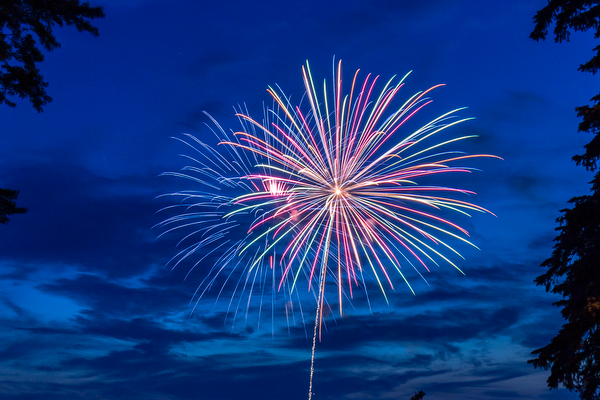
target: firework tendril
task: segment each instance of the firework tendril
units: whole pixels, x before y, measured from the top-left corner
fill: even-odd
[[[394,281],[398,275],[414,294],[402,268],[429,270],[428,265],[444,262],[461,271],[446,253],[460,254],[448,242],[462,242],[475,247],[468,239],[468,232],[446,218],[450,213],[490,212],[481,207],[458,198],[475,193],[467,190],[423,183],[451,174],[472,172],[473,168],[459,165],[462,161],[479,157],[498,157],[486,154],[471,155],[450,149],[457,142],[474,137],[469,135],[440,140],[441,132],[470,118],[457,118],[458,109],[445,113],[406,135],[401,135],[400,130],[414,115],[430,103],[429,93],[440,85],[415,94],[399,106],[393,106],[408,74],[398,81],[394,77],[376,91],[379,78],[369,75],[361,82],[355,72],[348,94],[343,94],[341,60],[334,69],[333,86],[316,87],[307,61],[302,70],[305,92],[300,105],[295,106],[279,88],[268,88],[274,106],[266,109],[260,122],[241,109],[236,113],[244,129],[229,136],[213,119],[212,129],[219,139],[219,146],[214,148],[189,134],[179,139],[194,150],[194,156],[186,156],[192,164],[177,172],[163,174],[189,179],[197,183],[202,190],[184,191],[168,194],[181,198],[181,202],[168,208],[183,207],[183,211],[159,224],[163,235],[170,232],[189,230],[180,243],[189,243],[170,260],[173,267],[203,250],[190,271],[208,258],[216,259],[194,296],[196,302],[219,281],[219,297],[228,281],[235,283],[230,308],[237,293],[247,293],[248,305],[253,294],[284,292],[290,297],[298,293],[299,281],[306,282],[317,302],[312,346],[309,394],[311,399],[316,338],[320,339],[327,282],[336,286],[338,309],[342,315],[344,297],[353,298],[356,288],[366,288],[365,276],[371,277],[387,301],[387,290],[394,290]],[[235,270],[243,272],[236,281],[232,274]],[[217,279],[224,275],[225,284]],[[237,312],[243,296],[239,296]],[[264,282],[270,279],[271,288]]]

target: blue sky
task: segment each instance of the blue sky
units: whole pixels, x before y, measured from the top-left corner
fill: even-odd
[[[20,190],[18,205],[30,208],[0,229],[0,394],[7,399],[209,399],[207,400],[307,398],[314,300],[304,298],[302,316],[296,307],[293,320],[286,320],[284,295],[279,293],[273,311],[258,313],[259,305],[242,306],[235,323],[225,318],[229,297],[208,293],[190,316],[190,300],[211,264],[203,263],[184,280],[190,265],[164,268],[176,251],[177,235],[162,237],[152,227],[164,218],[156,211],[170,202],[156,197],[190,184],[159,174],[180,169],[185,148],[169,137],[189,133],[210,141],[203,110],[212,114],[226,130],[239,129],[233,107],[243,103],[257,116],[268,99],[267,86],[277,85],[297,100],[303,94],[301,67],[308,58],[315,78],[331,78],[333,59],[342,59],[346,77],[357,69],[386,79],[412,71],[400,99],[441,82],[427,111],[437,115],[458,107],[469,107],[459,115],[476,118],[457,127],[457,132],[481,136],[467,145],[467,151],[497,154],[505,160],[480,160],[474,164],[483,171],[461,178],[460,186],[478,192],[474,202],[496,213],[460,221],[481,251],[465,249],[464,276],[446,264],[426,274],[429,286],[413,275],[416,296],[398,281],[388,305],[376,290],[370,296],[371,310],[359,296],[342,316],[328,315],[315,362],[315,399],[406,399],[422,388],[430,399],[573,399],[577,396],[563,389],[550,391],[545,384],[548,373],[528,366],[531,351],[546,344],[562,325],[554,298],[532,283],[543,270],[538,266],[551,252],[556,218],[571,196],[586,194],[591,176],[570,160],[591,138],[577,131],[575,109],[597,93],[596,77],[575,70],[591,56],[592,34],[573,34],[570,43],[536,42],[529,39],[533,16],[547,1],[386,1],[220,2],[135,0],[92,2],[105,8],[106,18],[95,22],[101,33],[97,39],[67,27],[54,31],[62,47],[49,54],[40,66],[53,100],[40,115],[24,100],[16,108],[0,107],[0,186]]]

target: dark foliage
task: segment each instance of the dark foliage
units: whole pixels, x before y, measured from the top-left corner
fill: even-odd
[[[600,399],[600,215],[600,183],[597,175],[593,185],[593,194],[589,196],[581,196],[569,200],[575,207],[561,211],[565,214],[558,219],[560,226],[556,229],[560,232],[552,255],[541,266],[547,268],[547,272],[536,279],[537,285],[544,285],[548,291],[562,295],[563,299],[553,304],[561,308],[561,314],[567,322],[549,344],[532,352],[538,357],[530,361],[535,367],[550,368],[551,374],[548,380],[548,386],[555,388],[561,383],[570,390],[578,390],[582,399]]]
[[[530,37],[535,40],[544,40],[548,33],[548,28],[554,21],[555,25],[554,33],[556,42],[569,41],[571,31],[582,31],[593,30],[595,38],[600,38],[600,0],[550,0],[547,6],[537,12],[534,18],[535,28]],[[594,102],[593,106],[584,106],[576,108],[577,113],[583,120],[579,126],[579,131],[592,133],[596,136],[585,147],[586,152],[582,155],[573,156],[573,160],[579,165],[583,165],[588,170],[595,170],[597,160],[600,155],[600,139],[597,135],[600,131],[600,94],[590,100]],[[590,72],[594,74],[600,69],[600,45],[594,48],[595,55],[587,62],[580,65],[579,70],[583,72]]]
[[[102,7],[90,7],[88,2],[80,4],[79,0],[0,0],[0,104],[6,104],[12,107],[17,105],[7,97],[16,96],[24,99],[28,98],[35,109],[40,113],[43,106],[52,100],[45,89],[48,85],[44,80],[36,64],[44,60],[44,55],[38,47],[35,37],[46,50],[50,51],[61,46],[52,33],[53,26],[73,25],[80,31],[90,32],[93,36],[98,36],[98,29],[90,24],[89,19],[104,17]]]
[[[534,17],[535,29],[530,35],[531,38],[537,41],[545,39],[548,33],[548,28],[554,21],[555,25],[554,33],[555,37],[555,42],[570,41],[570,31],[582,31],[594,30],[594,38],[600,38],[600,3],[596,0],[549,0],[548,5],[536,13]],[[593,49],[596,53],[592,59],[579,67],[579,71],[596,73],[600,65],[600,45]]]
[[[597,102],[592,106],[584,106],[576,108],[578,114],[583,120],[579,125],[579,131],[587,132],[594,134],[594,138],[587,144],[584,147],[586,151],[583,155],[577,155],[572,158],[578,165],[582,165],[589,170],[595,170],[597,166],[596,162],[600,156],[600,95],[598,95],[590,100]]]
[[[422,400],[425,395],[425,391],[424,393],[423,390],[418,391],[420,392],[414,393],[416,394],[412,396],[410,400]]]
[[[17,214],[22,214],[28,211],[28,208],[17,207],[15,201],[17,198],[19,192],[15,190],[5,189],[0,189],[0,223],[5,224],[9,221],[8,215]]]
[[[600,400],[600,183],[600,172],[597,172],[592,182],[591,195],[576,197],[570,200],[574,208],[560,210],[564,214],[556,220],[559,224],[553,254],[540,265],[548,270],[534,281],[545,287],[547,291],[561,295],[562,299],[554,304],[561,308],[561,313],[566,322],[549,344],[532,352],[538,358],[528,361],[537,368],[550,369],[551,374],[547,381],[549,387],[556,389],[560,383],[570,390],[578,391],[582,400]],[[548,33],[548,27],[553,21],[556,25],[554,31],[556,43],[569,39],[570,31],[582,31],[593,30],[595,38],[600,38],[600,1],[568,0],[550,0],[547,6],[534,16],[535,28],[530,37],[536,40],[545,39]],[[574,161],[588,170],[595,171],[600,154],[600,94],[591,99],[595,104],[576,108],[577,113],[582,119],[578,130],[594,134],[593,138],[585,147],[585,154],[573,156]],[[591,60],[579,67],[579,71],[596,73],[600,67],[600,45]]]

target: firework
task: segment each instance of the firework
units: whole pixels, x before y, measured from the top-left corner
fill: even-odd
[[[467,231],[446,218],[452,213],[488,212],[483,208],[460,199],[474,193],[467,190],[423,183],[443,179],[444,175],[471,172],[472,168],[459,165],[465,160],[476,157],[495,157],[490,155],[470,155],[451,149],[455,143],[475,136],[470,135],[438,140],[444,130],[469,119],[455,116],[460,109],[447,112],[408,134],[401,133],[403,127],[417,112],[430,103],[429,93],[440,85],[418,93],[398,104],[397,96],[407,76],[379,84],[379,78],[368,75],[360,82],[356,72],[345,95],[340,61],[334,69],[334,78],[330,87],[324,80],[322,90],[315,85],[308,63],[302,69],[305,93],[299,105],[295,105],[279,88],[268,88],[274,106],[266,108],[260,122],[241,109],[237,113],[243,129],[229,136],[213,119],[212,130],[220,140],[216,149],[190,135],[179,139],[195,150],[190,165],[179,172],[166,174],[196,181],[200,189],[169,194],[183,199],[177,206],[185,210],[159,224],[167,232],[186,230],[182,243],[189,243],[172,260],[173,267],[194,255],[201,255],[191,270],[208,257],[216,259],[194,296],[198,300],[217,283],[219,295],[225,286],[220,277],[234,286],[230,307],[237,294],[247,293],[248,305],[253,293],[282,292],[290,298],[298,293],[299,282],[304,282],[317,301],[313,339],[309,400],[312,395],[312,378],[316,337],[320,333],[327,284],[336,286],[338,313],[342,315],[345,296],[353,299],[356,288],[366,289],[365,274],[372,278],[387,301],[387,291],[394,288],[394,281],[400,279],[414,292],[403,271],[407,267],[418,271],[443,262],[459,270],[447,254],[461,255],[449,243],[460,242],[470,244]],[[242,272],[236,280],[231,272],[236,270]],[[243,296],[238,295],[237,313]]]

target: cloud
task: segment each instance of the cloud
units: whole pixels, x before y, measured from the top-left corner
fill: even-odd
[[[12,179],[6,183],[20,189],[19,201],[30,210],[10,230],[0,245],[3,259],[23,262],[70,263],[88,270],[116,276],[136,275],[153,263],[165,262],[165,256],[160,254],[160,246],[154,245],[154,235],[150,232],[157,206],[153,201],[153,177],[116,181],[96,175],[80,167],[59,163],[37,164],[20,168],[11,168],[6,172]]]
[[[37,287],[44,292],[63,296],[76,301],[92,312],[100,311],[106,315],[126,317],[144,315],[151,315],[158,317],[182,308],[189,301],[189,297],[175,287],[157,287],[133,285],[129,286],[110,281],[94,275],[86,274],[80,274],[75,279],[63,278],[51,283],[41,285]]]

